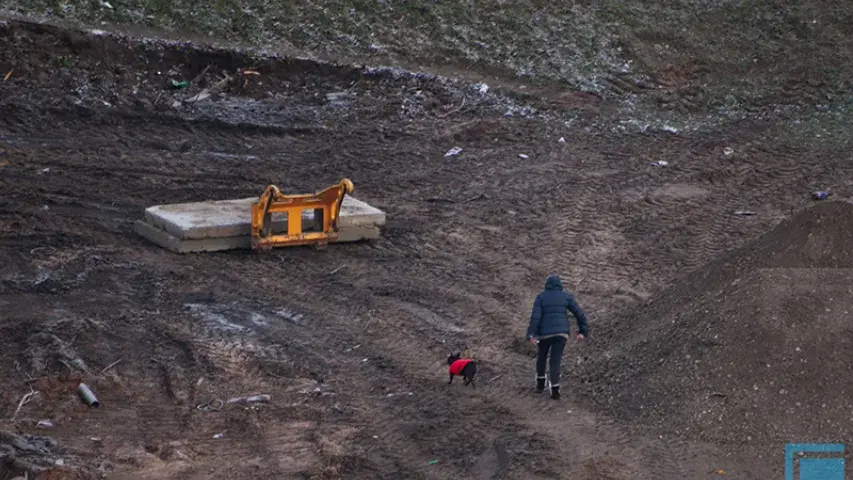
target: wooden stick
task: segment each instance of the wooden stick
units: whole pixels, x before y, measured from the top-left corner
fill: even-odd
[[[103,369],[100,373],[102,375],[107,371],[119,363],[123,360],[123,358],[114,362]]]
[[[24,395],[19,402],[17,407],[11,419],[14,420],[21,409],[25,405],[31,401],[34,395],[38,393],[38,392],[34,390],[30,386],[31,392]]]

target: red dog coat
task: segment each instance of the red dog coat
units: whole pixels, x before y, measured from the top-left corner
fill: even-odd
[[[465,359],[459,359],[453,362],[449,367],[449,374],[456,376],[461,376],[463,368],[474,360],[466,357]]]

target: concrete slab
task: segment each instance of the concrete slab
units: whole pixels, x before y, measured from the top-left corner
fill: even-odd
[[[152,242],[175,253],[184,253],[207,252],[241,249],[247,250],[251,248],[251,240],[250,235],[229,237],[214,237],[191,240],[182,240],[161,229],[155,227],[142,220],[137,220],[134,226],[137,233]],[[346,243],[379,238],[381,233],[379,227],[359,227],[355,228],[339,229],[339,239],[331,243]]]
[[[151,241],[173,252],[182,253],[251,248],[251,205],[258,197],[242,199],[152,206],[145,210],[144,219],[135,223],[136,232]],[[339,237],[336,243],[378,238],[380,234],[380,227],[385,224],[386,216],[384,212],[352,197],[346,196],[342,205],[339,221]],[[312,211],[304,211],[303,216],[303,229],[314,228],[314,216]],[[286,225],[282,215],[273,215],[273,226],[276,231],[283,231]]]
[[[234,236],[249,236],[251,232],[251,204],[257,201],[257,197],[245,199],[152,206],[145,210],[145,221],[153,226],[157,227],[182,240],[229,237]],[[339,228],[362,227],[374,225],[380,226],[385,224],[385,213],[369,205],[350,196],[346,196],[342,204],[339,221]],[[303,229],[313,228],[313,212],[306,210],[303,214]],[[283,215],[273,215],[273,228],[283,230],[284,226]]]

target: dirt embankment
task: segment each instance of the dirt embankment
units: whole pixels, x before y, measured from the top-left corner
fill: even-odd
[[[853,419],[848,411],[853,382],[848,374],[853,367],[849,352],[853,341],[853,204],[840,201],[817,204],[800,212],[755,241],[713,263],[684,282],[650,301],[649,305],[627,316],[618,334],[625,344],[612,350],[610,360],[601,359],[590,369],[591,391],[601,406],[627,418],[637,418],[682,437],[736,446],[765,446],[797,441],[853,441]]]

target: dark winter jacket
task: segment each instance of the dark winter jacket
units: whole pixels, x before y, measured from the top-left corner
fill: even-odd
[[[535,299],[527,333],[528,338],[559,334],[570,334],[570,324],[567,313],[568,310],[573,314],[577,321],[580,332],[586,337],[588,333],[587,317],[570,293],[563,291],[561,279],[556,275],[551,275],[546,278],[545,290],[539,294]]]

